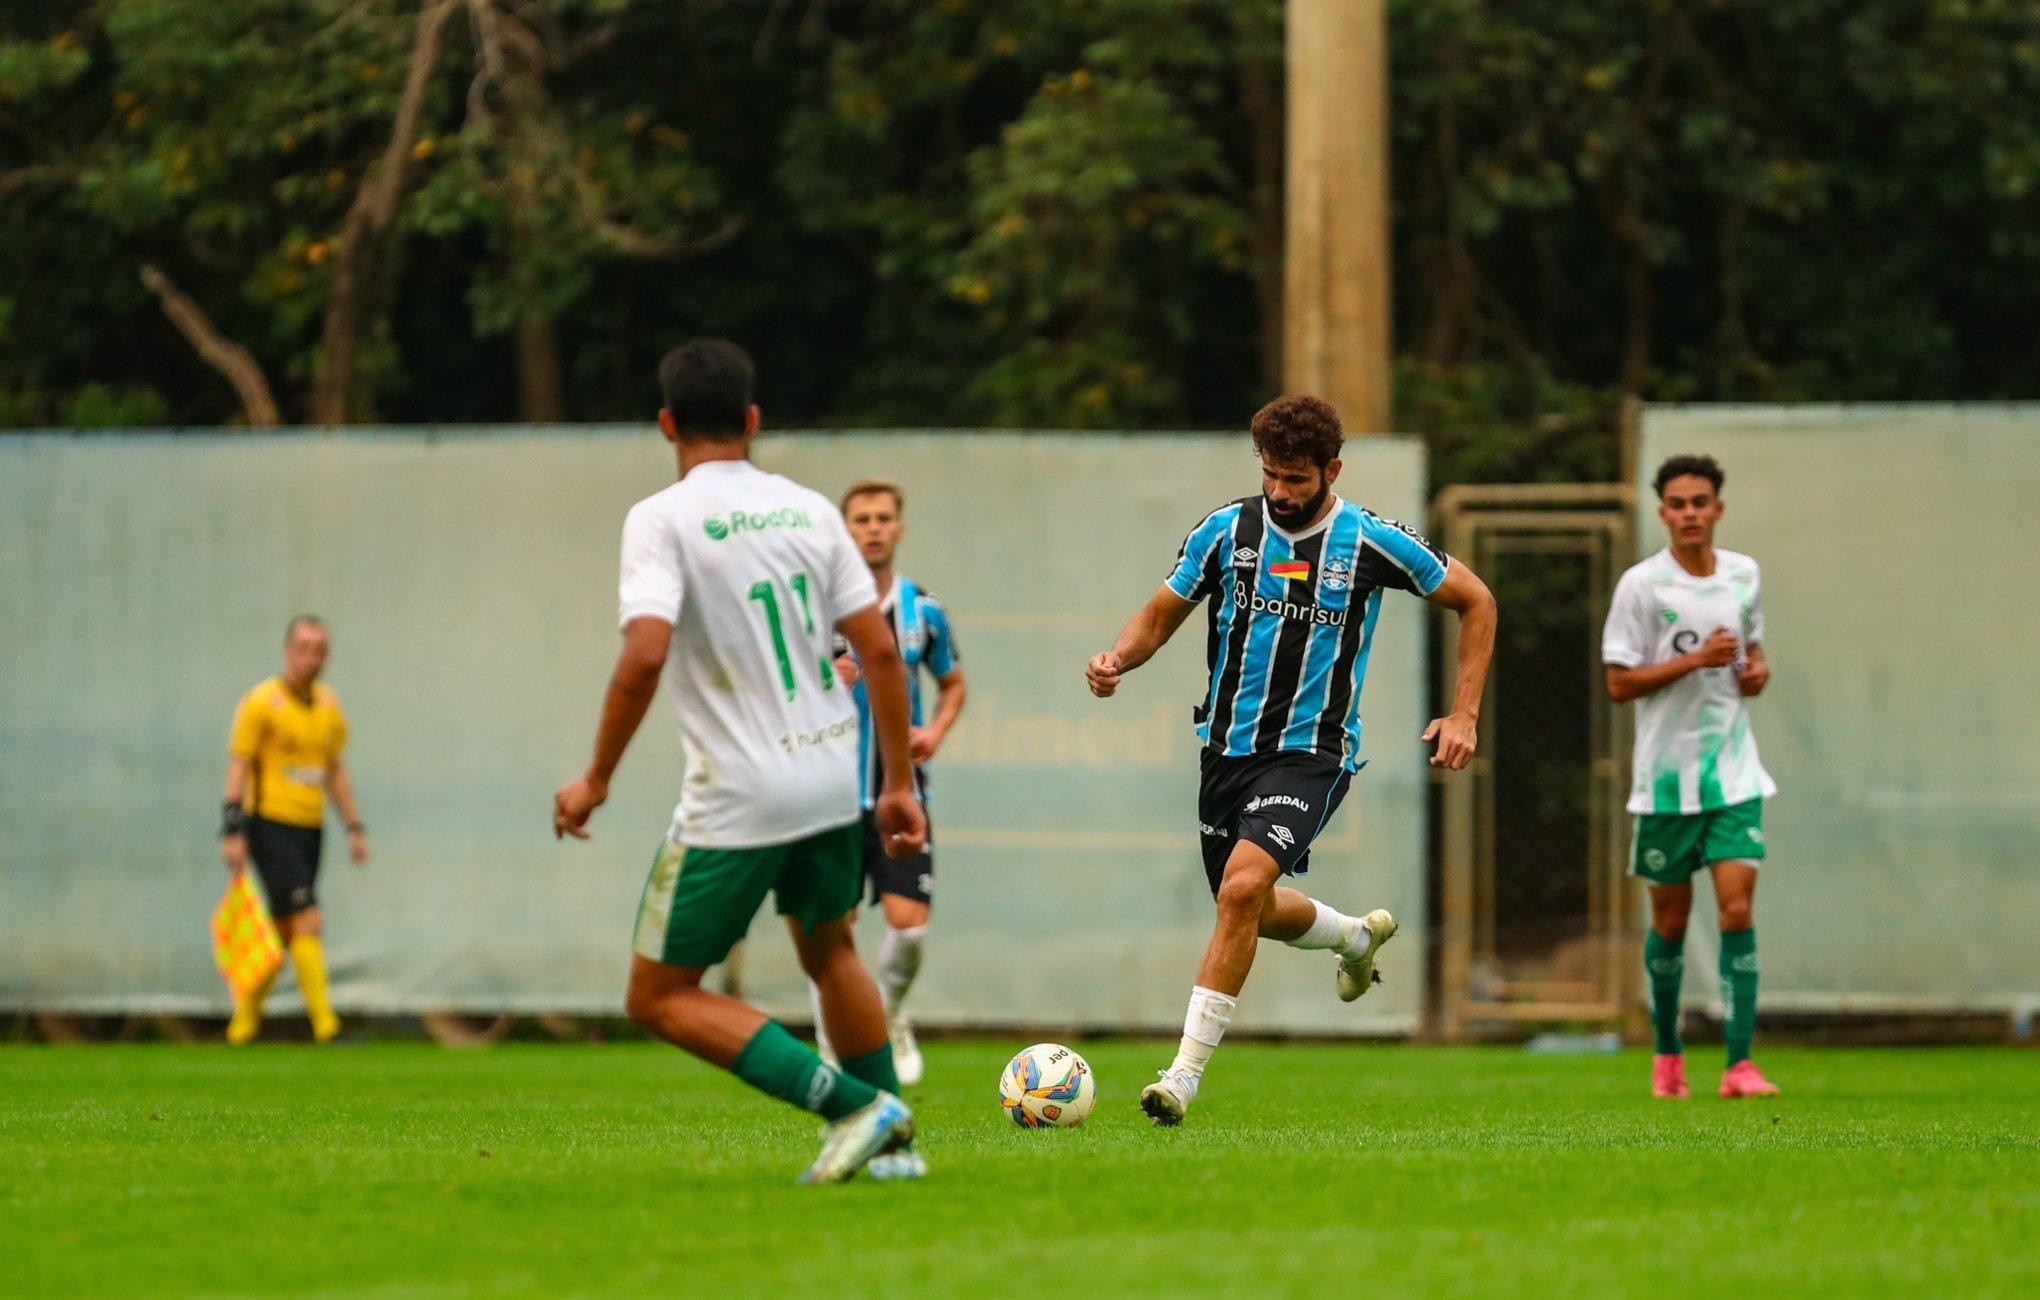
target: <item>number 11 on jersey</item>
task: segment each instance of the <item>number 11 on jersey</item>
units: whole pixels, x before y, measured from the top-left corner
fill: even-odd
[[[798,686],[783,626],[778,591],[772,579],[760,579],[752,584],[747,594],[748,599],[761,605],[772,640],[778,664],[781,683],[788,702],[796,698]],[[816,631],[809,591],[809,575],[797,571],[789,576],[788,582],[796,595],[802,616],[804,630],[811,643]],[[826,653],[817,656],[822,687],[826,691],[835,689],[835,678],[832,664]]]

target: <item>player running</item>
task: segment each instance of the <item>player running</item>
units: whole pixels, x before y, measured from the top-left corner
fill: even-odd
[[[230,872],[239,873],[252,861],[276,925],[294,966],[315,1041],[326,1044],[342,1027],[330,1004],[316,886],[321,857],[326,794],[329,790],[345,824],[351,858],[359,866],[369,859],[369,845],[356,809],[350,773],[341,759],[349,728],[335,692],[318,681],[329,651],[329,632],[321,619],[304,614],[292,620],[286,630],[283,673],[257,684],[238,703],[231,730],[220,836],[221,857]],[[259,1034],[265,1001],[277,978],[276,973],[237,1004],[225,1035],[230,1046],[246,1045]]]
[[[1759,968],[1752,909],[1759,860],[1765,857],[1761,807],[1777,788],[1759,760],[1745,700],[1763,692],[1771,674],[1761,645],[1760,574],[1756,561],[1712,544],[1722,513],[1723,471],[1710,456],[1674,456],[1662,464],[1653,480],[1671,545],[1625,572],[1612,599],[1602,639],[1608,693],[1616,702],[1639,700],[1629,809],[1637,818],[1631,871],[1648,881],[1653,923],[1644,943],[1655,1036],[1653,1094],[1667,1099],[1688,1097],[1679,1024],[1684,940],[1693,896],[1692,877],[1705,866],[1713,878],[1721,939],[1719,966],[1726,1023],[1726,1069],[1718,1092],[1726,1099],[1778,1093],[1751,1060]]]
[[[923,587],[894,570],[894,556],[904,532],[904,492],[897,483],[868,478],[852,484],[841,499],[845,522],[871,570],[887,621],[904,658],[908,676],[911,724],[910,745],[917,790],[927,804],[927,768],[962,712],[968,690],[945,606]],[[931,829],[927,851],[910,860],[896,861],[885,853],[872,815],[885,775],[857,662],[844,643],[835,665],[841,680],[855,684],[863,741],[860,756],[860,786],[864,815],[863,864],[873,903],[882,907],[888,929],[879,953],[876,972],[885,1003],[897,1070],[902,1086],[916,1086],[923,1078],[923,1060],[902,1004],[920,968],[923,942],[931,911],[933,866]],[[923,668],[936,680],[938,692],[934,717],[924,722],[920,676]],[[819,1035],[825,1057],[831,1054],[824,1035]]]
[[[1476,750],[1476,722],[1496,630],[1495,601],[1478,577],[1413,531],[1333,495],[1343,434],[1334,408],[1316,397],[1291,395],[1258,411],[1250,430],[1262,463],[1262,494],[1218,507],[1188,535],[1172,575],[1085,673],[1092,693],[1105,698],[1164,645],[1200,600],[1209,598],[1208,691],[1196,713],[1202,773],[1198,810],[1205,871],[1217,905],[1217,921],[1197,973],[1176,1058],[1141,1095],[1142,1109],[1159,1125],[1179,1125],[1196,1096],[1202,1075],[1231,1018],[1262,937],[1338,954],[1336,989],[1341,1000],[1356,1000],[1377,980],[1376,955],[1398,926],[1385,909],[1349,917],[1276,881],[1306,872],[1310,848],[1361,767],[1359,701],[1383,589],[1408,590],[1460,615],[1457,682],[1452,713],[1431,722],[1421,739],[1438,742],[1432,765],[1461,770]]]
[[[555,794],[554,833],[581,837],[665,672],[678,714],[686,761],[681,798],[642,895],[626,1002],[628,1014],[647,1031],[828,1122],[822,1148],[802,1182],[845,1181],[870,1162],[875,1175],[914,1176],[926,1169],[911,1147],[914,1119],[900,1099],[880,995],[856,953],[850,924],[861,886],[857,775],[858,713],[831,665],[831,628],[840,630],[865,664],[874,728],[890,774],[873,812],[889,852],[906,859],[922,852],[926,826],[911,783],[905,673],[866,566],[828,499],[752,464],[747,455],[759,423],[750,358],[732,343],[702,339],[676,349],[661,362],[661,430],[678,451],[680,481],[634,506],[623,528],[620,598],[623,646],[607,691],[590,767]],[[844,1059],[833,1068],[760,1010],[702,987],[702,977],[743,936],[768,891],[787,922],[801,965],[820,990],[823,1015]]]

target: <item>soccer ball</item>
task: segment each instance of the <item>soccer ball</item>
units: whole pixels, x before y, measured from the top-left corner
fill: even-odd
[[[1003,1070],[1000,1083],[1001,1103],[1007,1115],[1021,1128],[1076,1127],[1086,1119],[1095,1105],[1095,1082],[1090,1068],[1081,1056],[1068,1047],[1050,1042],[1028,1047],[1013,1057]]]

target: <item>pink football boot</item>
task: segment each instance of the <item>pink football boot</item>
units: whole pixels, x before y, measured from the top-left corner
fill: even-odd
[[[1722,1078],[1719,1094],[1722,1098],[1743,1098],[1776,1095],[1781,1091],[1779,1087],[1766,1079],[1750,1059],[1746,1059],[1728,1068]]]
[[[1685,1076],[1683,1054],[1662,1054],[1654,1056],[1652,1074],[1652,1093],[1655,1098],[1684,1099],[1690,1096]]]

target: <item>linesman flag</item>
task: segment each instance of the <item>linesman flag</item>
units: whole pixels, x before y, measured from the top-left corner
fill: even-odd
[[[282,963],[284,952],[280,937],[262,895],[246,870],[235,872],[210,920],[215,962],[238,1003],[268,981]]]

